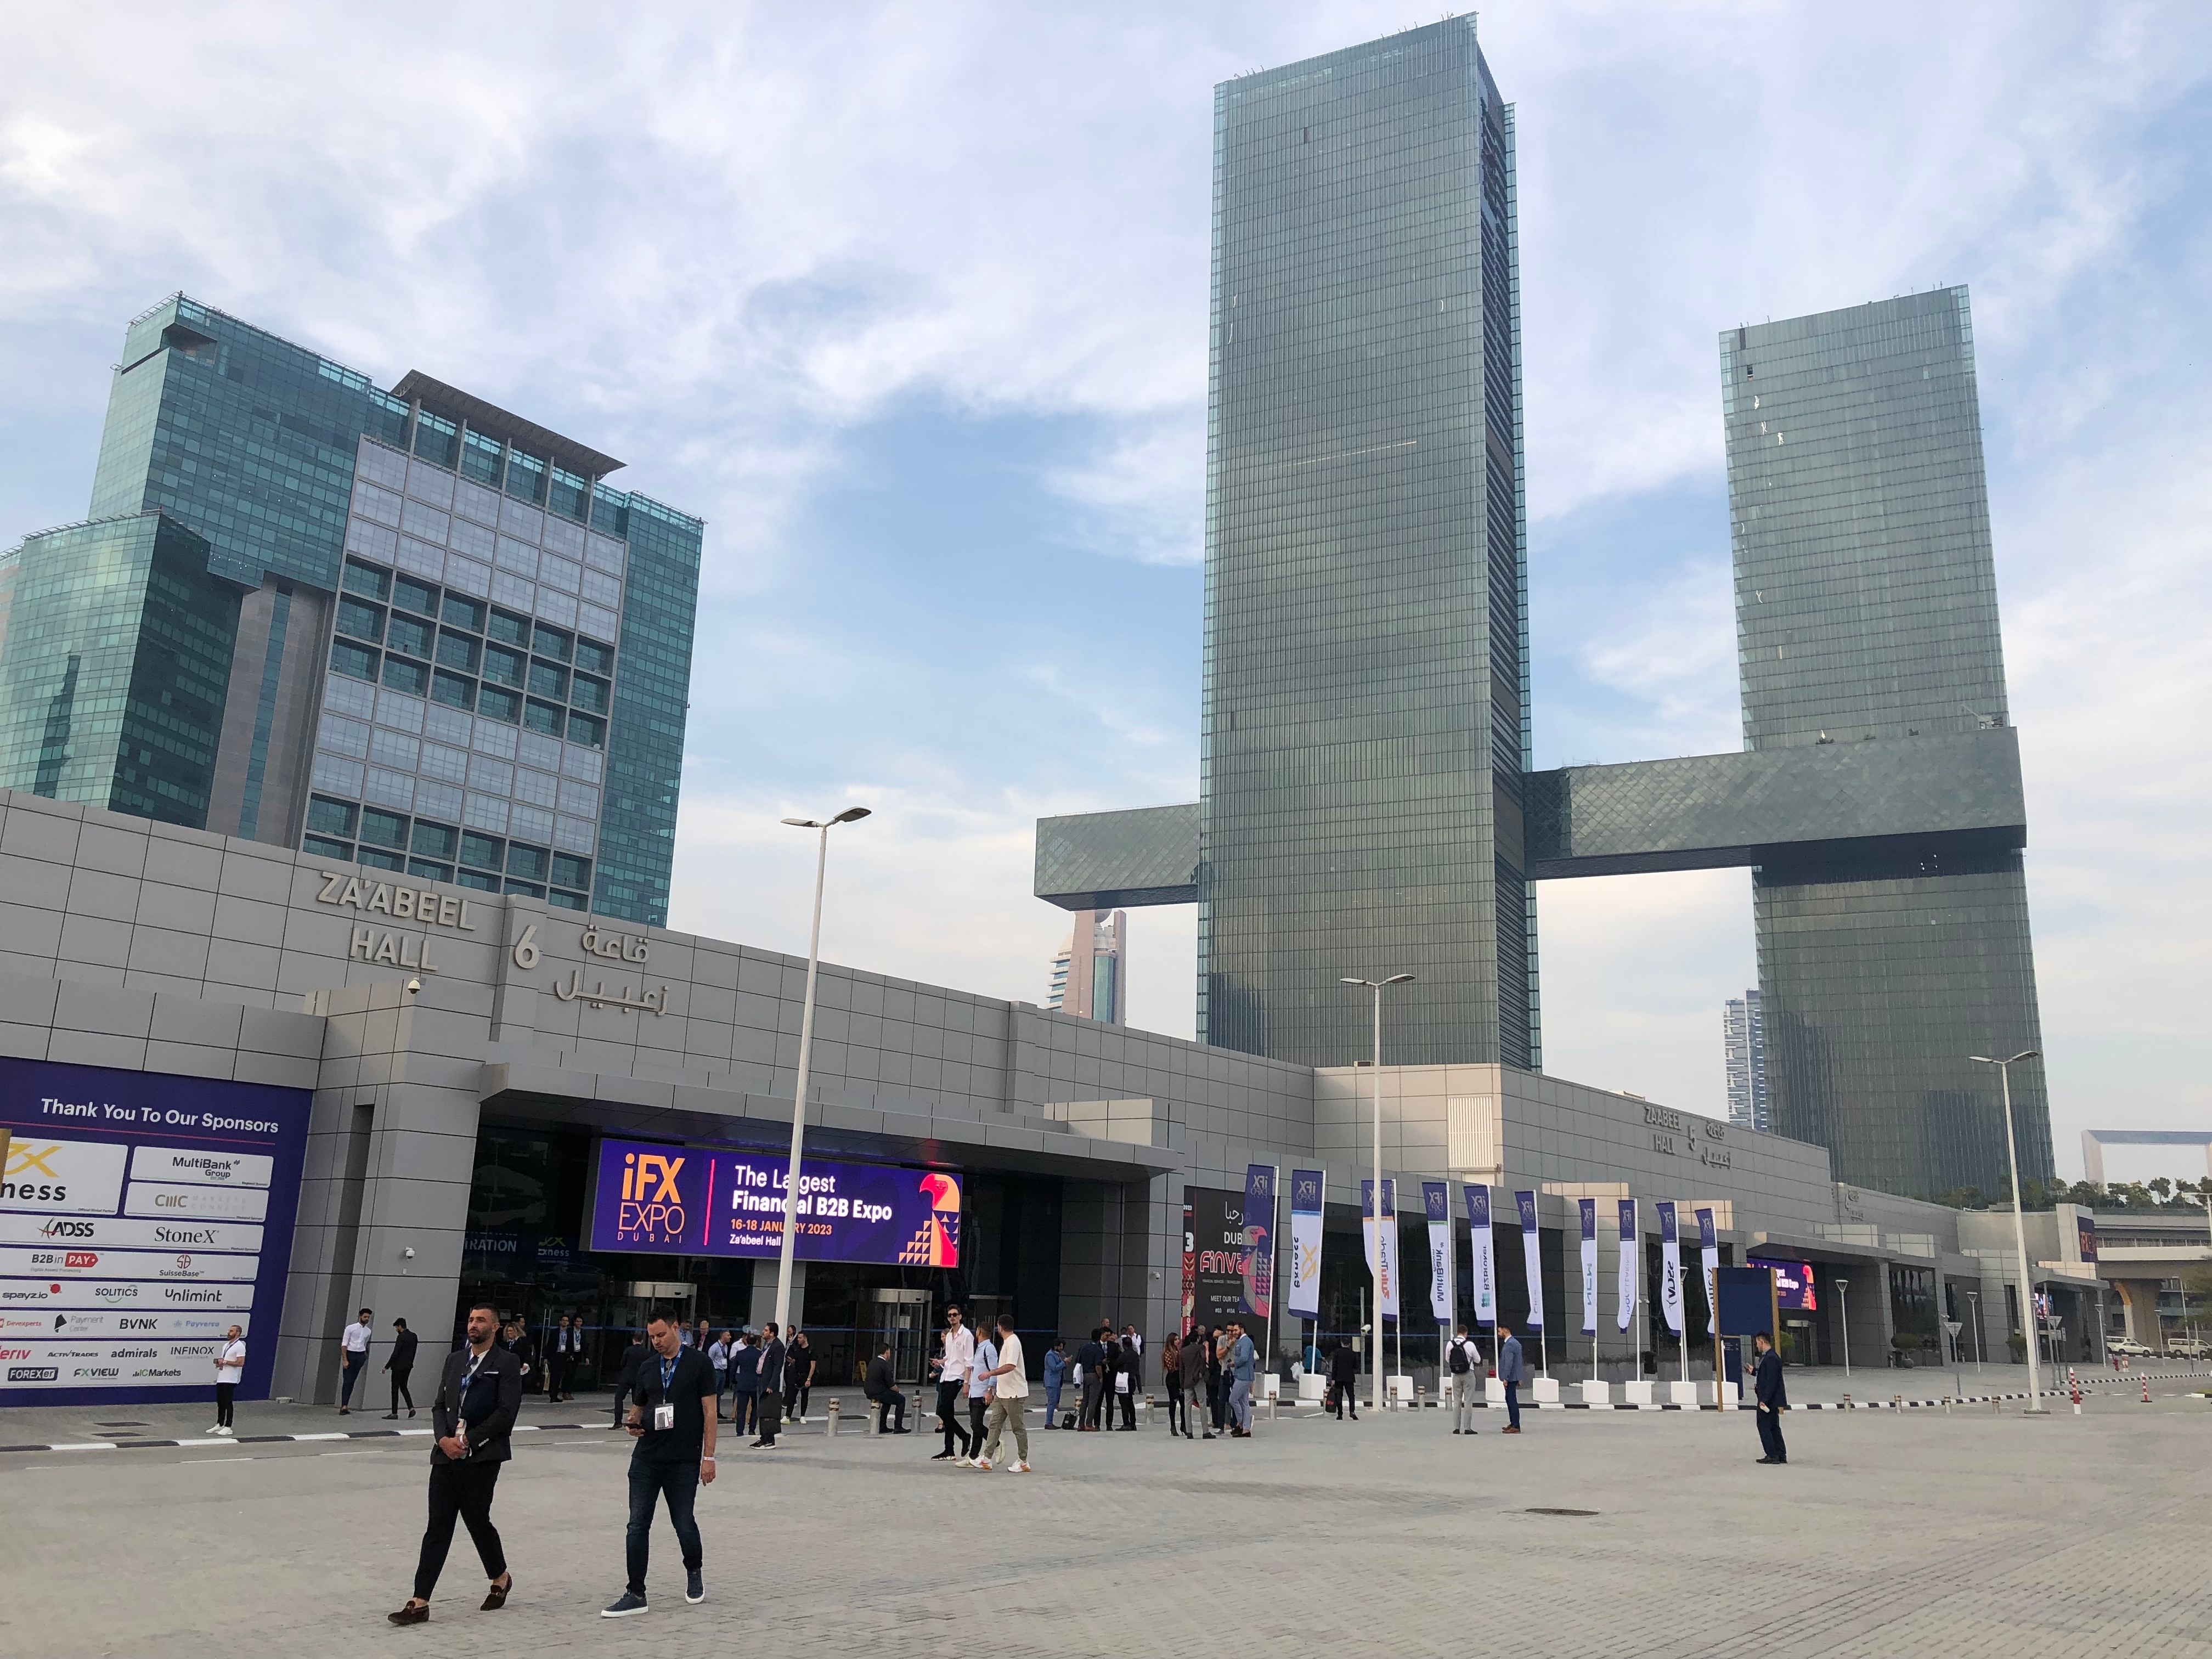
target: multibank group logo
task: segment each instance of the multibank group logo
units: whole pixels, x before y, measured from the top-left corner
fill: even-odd
[[[625,1152],[622,1160],[621,1197],[615,1218],[620,1247],[673,1247],[687,1243],[690,1230],[706,1214],[706,1206],[692,1189],[697,1182],[696,1174],[687,1176],[687,1168],[705,1167],[711,1160],[672,1147],[668,1152]]]

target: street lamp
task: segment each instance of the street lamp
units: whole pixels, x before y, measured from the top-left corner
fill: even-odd
[[[796,1235],[805,1101],[808,1085],[828,837],[830,828],[870,817],[872,809],[854,805],[825,821],[786,817],[781,823],[820,832],[808,964],[803,999],[802,1022],[787,1177],[775,1321],[780,1338],[788,1331]]]
[[[1996,1066],[2000,1074],[2013,1200],[2016,1249],[2023,1302],[2022,1314],[2027,1328],[2026,1350],[2029,1375],[2029,1404],[2026,1414],[2048,1414],[2040,1404],[2039,1372],[2034,1297],[2025,1240],[2021,1182],[2017,1163],[2016,1143],[2009,1098],[2008,1070],[2010,1065],[2037,1057],[2038,1051],[2029,1050],[2001,1060],[1984,1056],[1968,1056],[1972,1061]]]
[[[1847,1380],[1851,1375],[1848,1322],[1848,1304],[1847,1296],[1849,1279],[1838,1278],[1832,1280],[1838,1289],[1838,1308],[1841,1316],[1844,1361]]]
[[[1377,1295],[1375,1346],[1376,1360],[1370,1409],[1379,1414],[1382,1407],[1382,1372],[1385,1369],[1380,1340],[1382,1272],[1385,1261],[1383,1236],[1382,1153],[1382,994],[1384,988],[1413,981],[1413,974],[1401,974],[1379,981],[1353,977],[1340,978],[1340,984],[1369,988],[1373,992],[1374,1073],[1372,1162],[1372,1202],[1375,1227],[1375,1255]]]
[[[1978,1315],[1978,1292],[1970,1290],[1966,1292],[1969,1301],[1976,1335],[1977,1363],[1978,1374],[1982,1368],[1983,1363],[1983,1340]]]

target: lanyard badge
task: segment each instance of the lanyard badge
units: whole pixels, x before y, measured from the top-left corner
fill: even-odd
[[[666,1397],[678,1362],[672,1359],[663,1359],[659,1365],[661,1401],[654,1406],[653,1427],[657,1431],[670,1431],[675,1428],[675,1405]]]

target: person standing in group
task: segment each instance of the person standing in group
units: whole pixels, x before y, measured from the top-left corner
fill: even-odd
[[[544,1386],[544,1371],[538,1341],[520,1322],[517,1320],[511,1328],[509,1347],[522,1363],[526,1392],[536,1393]]]
[[[1180,1364],[1181,1338],[1172,1330],[1164,1340],[1159,1356],[1162,1380],[1166,1399],[1167,1419],[1171,1437],[1179,1431],[1178,1420],[1188,1420],[1179,1368]]]
[[[718,1423],[721,1419],[722,1396],[728,1388],[732,1334],[725,1330],[706,1350],[708,1358],[715,1372],[716,1389],[715,1413]]]
[[[234,1437],[234,1405],[235,1391],[242,1377],[246,1350],[240,1325],[232,1324],[216,1357],[216,1421],[208,1433],[219,1437]]]
[[[1782,1364],[1769,1333],[1763,1330],[1754,1334],[1754,1346],[1758,1357],[1754,1375],[1755,1414],[1763,1454],[1757,1462],[1779,1466],[1788,1462],[1780,1415],[1788,1407]]]
[[[970,1451],[957,1461],[960,1467],[969,1466],[982,1447],[989,1400],[992,1389],[991,1374],[998,1364],[997,1346],[988,1326],[977,1329],[974,1358],[970,1364],[964,1394],[968,1413]]]
[[[1334,1416],[1342,1421],[1348,1407],[1352,1421],[1358,1422],[1358,1389],[1361,1373],[1358,1352],[1349,1340],[1340,1339],[1329,1357],[1329,1376],[1334,1400]]]
[[[1212,1338],[1208,1375],[1213,1432],[1218,1436],[1225,1434],[1229,1426],[1228,1415],[1229,1385],[1232,1374],[1227,1360],[1233,1343],[1230,1329],[1226,1325],[1215,1328]]]
[[[783,1383],[788,1349],[781,1339],[778,1326],[771,1321],[763,1328],[757,1364],[756,1437],[749,1449],[775,1449],[781,1416]]]
[[[810,1401],[811,1387],[815,1376],[816,1358],[811,1343],[805,1330],[793,1329],[784,1361],[784,1417],[793,1421],[803,1421]]]
[[[732,1397],[732,1425],[734,1436],[740,1436],[757,1427],[759,1394],[758,1366],[760,1357],[753,1332],[740,1330],[738,1347],[729,1355],[728,1380]]]
[[[999,1334],[995,1361],[985,1376],[991,1393],[987,1420],[988,1432],[974,1462],[974,1467],[989,1472],[1006,1432],[1010,1430],[1015,1444],[1015,1461],[1009,1468],[1011,1473],[1028,1473],[1025,1414],[1028,1388],[1024,1350],[1010,1315],[1000,1315],[996,1322]]]
[[[1103,1328],[1094,1327],[1086,1342],[1079,1349],[1076,1358],[1077,1381],[1079,1390],[1078,1431],[1099,1431],[1102,1408],[1108,1385],[1106,1349],[1101,1339]]]
[[[1480,1353],[1470,1337],[1466,1324],[1459,1325],[1447,1348],[1447,1365],[1455,1409],[1454,1435],[1477,1433],[1473,1423],[1476,1392],[1480,1381]]]
[[[392,1348],[383,1370],[390,1377],[392,1408],[386,1415],[387,1419],[397,1419],[399,1402],[404,1396],[407,1403],[407,1415],[410,1418],[416,1414],[408,1382],[416,1355],[418,1342],[416,1335],[408,1327],[404,1318],[394,1318]]]
[[[1042,1380],[1046,1406],[1045,1430],[1053,1431],[1058,1428],[1059,1402],[1063,1386],[1067,1363],[1062,1339],[1054,1336],[1042,1359]]]
[[[1231,1437],[1251,1437],[1252,1407],[1251,1395],[1256,1370],[1256,1346],[1240,1324],[1231,1323],[1233,1340],[1228,1363],[1231,1374],[1229,1412]]]
[[[1501,1319],[1496,1328],[1500,1340],[1497,1373],[1504,1388],[1509,1424],[1503,1432],[1509,1434],[1521,1433],[1518,1387],[1526,1374],[1521,1345],[1509,1325]]]
[[[1136,1370],[1133,1374],[1133,1384],[1141,1389],[1144,1338],[1133,1324],[1125,1323],[1122,1334],[1123,1340],[1130,1347],[1138,1363]]]
[[[647,1612],[647,1584],[651,1526],[656,1505],[663,1498],[678,1541],[686,1577],[685,1601],[695,1605],[703,1601],[702,1547],[695,1515],[697,1488],[715,1480],[715,1450],[719,1423],[711,1408],[714,1386],[712,1367],[699,1347],[684,1343],[684,1328],[671,1313],[657,1310],[646,1327],[651,1352],[630,1392],[627,1426],[635,1443],[629,1472],[629,1512],[625,1539],[627,1583],[624,1593],[602,1611],[604,1618],[624,1617]]]
[[[908,1434],[905,1420],[906,1396],[896,1388],[890,1341],[881,1343],[876,1357],[870,1361],[864,1374],[863,1395],[878,1407],[878,1432]]]
[[[960,1419],[965,1387],[976,1352],[974,1335],[965,1328],[960,1308],[947,1308],[940,1353],[932,1358],[931,1367],[938,1376],[938,1413],[943,1431],[943,1449],[930,1461],[949,1461],[955,1458],[954,1440],[959,1440],[958,1459],[972,1462],[973,1442]]]
[[[1115,1339],[1109,1330],[1104,1337],[1109,1348],[1108,1361],[1111,1386],[1106,1400],[1106,1419],[1109,1428],[1114,1427],[1113,1419],[1117,1411],[1123,1420],[1119,1426],[1127,1431],[1134,1431],[1133,1403],[1136,1390],[1135,1374],[1139,1361],[1127,1338]]]
[[[613,1421],[609,1427],[618,1430],[624,1426],[629,1395],[650,1352],[642,1331],[626,1347],[617,1369],[614,1389]]]
[[[428,1493],[428,1512],[410,1600],[387,1617],[396,1625],[420,1624],[429,1618],[428,1604],[450,1548],[456,1518],[465,1522],[489,1582],[482,1611],[502,1607],[514,1585],[499,1534],[489,1512],[501,1467],[512,1455],[510,1436],[520,1410],[522,1386],[520,1360],[497,1343],[499,1316],[488,1304],[471,1306],[466,1320],[467,1342],[446,1360],[433,1405],[434,1447]]]
[[[549,1403],[558,1403],[572,1397],[568,1390],[580,1352],[582,1333],[582,1318],[562,1315],[550,1336],[546,1357],[549,1389]]]
[[[356,1322],[345,1327],[339,1340],[342,1372],[339,1414],[349,1414],[351,1396],[360,1373],[364,1370],[373,1335],[373,1311],[365,1308],[359,1310]]]
[[[1194,1438],[1190,1413],[1199,1401],[1205,1385],[1206,1344],[1202,1333],[1194,1332],[1181,1338],[1176,1352],[1178,1382],[1182,1396],[1182,1433],[1186,1439]]]

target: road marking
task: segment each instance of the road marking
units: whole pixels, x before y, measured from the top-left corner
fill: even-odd
[[[257,1461],[249,1455],[234,1457],[198,1459],[191,1460],[178,1460],[178,1466],[188,1467],[206,1464],[223,1464]]]
[[[376,1450],[347,1450],[345,1451],[326,1451],[317,1454],[322,1457],[345,1457],[382,1455]]]

